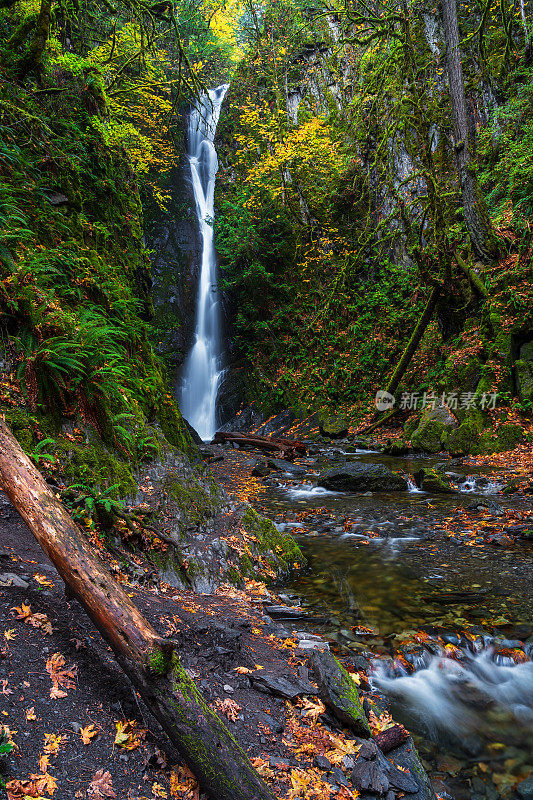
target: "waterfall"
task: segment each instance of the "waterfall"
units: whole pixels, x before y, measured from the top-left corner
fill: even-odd
[[[219,293],[217,287],[217,267],[213,228],[215,183],[218,166],[216,150],[213,143],[221,106],[229,85],[224,84],[210,91],[199,100],[189,117],[187,144],[193,191],[202,244],[201,264],[196,315],[194,343],[183,367],[180,397],[180,407],[184,416],[204,440],[212,439],[216,429],[216,400],[222,369],[222,337]]]

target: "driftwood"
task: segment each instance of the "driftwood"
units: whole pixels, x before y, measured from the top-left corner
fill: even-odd
[[[272,795],[224,724],[208,706],[181,664],[173,642],[160,636],[137,608],[97,555],[35,466],[25,454],[5,423],[0,418],[0,484],[65,582],[67,592],[79,601],[105,640],[113,650],[117,661],[197,778],[204,791],[214,800],[273,800]]]
[[[240,433],[236,432],[223,432],[219,431],[215,435],[213,442],[218,443],[231,442],[239,444],[241,446],[277,452],[285,459],[292,460],[299,455],[305,455],[307,451],[307,447],[304,442],[298,440],[270,437],[253,434]]]

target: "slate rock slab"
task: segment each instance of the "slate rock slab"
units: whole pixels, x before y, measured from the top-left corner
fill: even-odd
[[[319,692],[310,682],[297,678],[291,675],[278,675],[265,669],[249,675],[249,679],[253,688],[263,693],[275,695],[292,701],[300,696],[307,695],[316,696]]]

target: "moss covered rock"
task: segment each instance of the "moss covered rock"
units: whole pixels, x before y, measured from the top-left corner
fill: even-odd
[[[519,359],[514,364],[514,370],[518,394],[521,402],[533,402],[533,361]]]
[[[434,469],[430,468],[431,469],[420,469],[415,475],[415,480],[417,484],[422,490],[435,493],[452,493],[455,491],[451,484],[450,480],[445,474]]]
[[[327,416],[329,417],[324,417],[319,420],[319,429],[322,436],[332,439],[337,439],[344,438],[348,435],[349,425],[348,421],[343,416]]]
[[[469,417],[456,428],[449,432],[446,443],[447,450],[451,455],[456,456],[467,455],[478,451],[480,435],[477,421],[473,417]]]
[[[441,405],[434,409],[428,409],[423,413],[418,426],[411,436],[411,442],[413,447],[419,450],[432,453],[439,452],[445,445],[450,431],[457,427],[457,420],[446,406]]]

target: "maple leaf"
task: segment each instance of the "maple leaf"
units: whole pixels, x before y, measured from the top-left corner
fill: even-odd
[[[45,743],[43,749],[44,753],[52,755],[57,755],[62,739],[62,735],[45,734]]]
[[[268,779],[272,779],[276,777],[276,773],[270,768],[268,761],[259,757],[256,757],[250,760],[255,769],[261,777]]]
[[[40,754],[39,761],[39,768],[41,773],[45,773],[48,771],[49,763],[49,757],[48,755]]]
[[[308,773],[300,769],[291,769],[290,778],[292,788],[289,792],[289,798],[301,797],[311,780],[311,775]]]
[[[140,729],[136,730],[137,723],[136,720],[125,720],[116,722],[117,731],[114,742],[115,744],[128,750],[132,750],[140,746],[141,742],[145,735],[145,731]]]
[[[57,685],[53,685],[51,689],[50,690],[50,698],[53,699],[58,699],[63,698],[67,696],[67,692],[64,691],[59,689]]]
[[[8,695],[13,693],[13,690],[7,688],[8,684],[8,679],[1,679],[0,682],[2,688],[0,690],[0,694],[4,695]]]
[[[11,610],[16,611],[18,619],[25,619],[31,615],[31,605],[27,605],[23,603],[18,607],[12,607]]]
[[[164,787],[160,784],[156,782],[152,785],[152,794],[156,797],[166,798],[168,797],[168,793]]]
[[[76,676],[77,667],[73,665],[69,669],[65,669],[65,658],[59,653],[55,653],[47,660],[46,669],[50,676],[53,684],[50,694],[51,699],[57,699],[66,696],[66,692],[59,689],[60,685],[66,688],[75,688],[75,684],[74,680]]]
[[[27,709],[25,713],[26,713],[26,717],[27,721],[32,721],[36,720],[35,709],[36,708],[32,707],[28,709]]]
[[[39,797],[44,791],[52,796],[57,786],[57,781],[47,772],[43,774],[30,775],[30,779],[34,781],[36,790]]]
[[[11,641],[15,639],[17,634],[15,633],[15,629],[9,629],[4,631],[4,637],[7,641]]]
[[[174,798],[185,791],[185,800],[199,800],[199,785],[196,779],[190,770],[186,766],[178,765],[173,767],[170,776],[170,788],[171,794]]]
[[[323,702],[319,700],[315,702],[306,697],[303,697],[298,704],[303,708],[302,715],[310,719],[315,722],[321,714],[325,713],[326,708]]]
[[[86,745],[90,744],[93,738],[94,738],[98,735],[98,731],[94,729],[94,724],[90,724],[82,728],[81,728],[79,732],[82,739],[83,744]]]
[[[217,710],[224,714],[230,721],[234,722],[238,719],[238,715],[242,708],[235,701],[230,698],[226,698],[223,702],[218,697],[214,704]]]
[[[102,769],[99,769],[95,774],[87,790],[88,795],[94,798],[94,800],[105,800],[105,798],[116,798],[116,795],[113,789],[111,776],[109,772]]]
[[[25,620],[25,623],[30,624],[32,627],[39,628],[46,634],[51,634],[53,631],[51,624],[46,614],[42,613],[37,613],[29,615]]]

